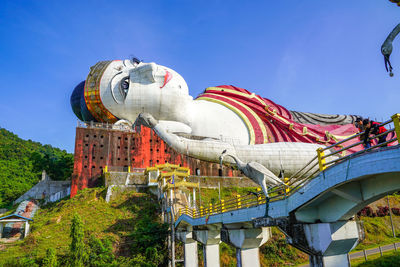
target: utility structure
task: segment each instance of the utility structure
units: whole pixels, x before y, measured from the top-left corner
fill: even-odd
[[[196,191],[199,187],[199,183],[190,182],[186,181],[190,174],[190,169],[186,167],[181,167],[175,164],[166,163],[164,164],[156,165],[153,167],[148,167],[145,172],[149,179],[149,186],[157,186],[157,194],[161,204],[164,221],[170,225],[170,234],[168,238],[168,246],[169,250],[170,266],[175,266],[176,259],[175,258],[175,228],[174,224],[176,217],[183,213],[188,211],[188,208],[196,208]],[[185,246],[186,255],[190,255],[187,250],[189,249],[193,250],[194,248]],[[188,262],[188,258],[183,261]]]

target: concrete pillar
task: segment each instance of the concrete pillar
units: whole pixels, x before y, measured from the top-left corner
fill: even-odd
[[[221,239],[222,241],[235,247],[236,249],[237,267],[260,267],[259,252],[259,247],[263,245],[267,241],[271,235],[269,228],[263,227],[264,228],[242,229],[221,229]]]
[[[28,221],[25,221],[24,238],[28,236],[26,235],[28,235],[30,226]]]
[[[2,238],[3,231],[4,227],[4,224],[0,222],[0,238]]]
[[[197,231],[193,231],[193,238],[199,242],[203,245],[204,267],[219,267],[220,265],[219,243],[221,242],[220,234],[220,230],[195,230]]]
[[[177,239],[184,243],[184,266],[187,267],[198,267],[198,256],[197,241],[193,239],[193,232],[186,231],[182,231],[180,232],[176,232],[176,235]]]
[[[293,233],[293,237],[287,240],[288,242],[297,248],[309,254],[310,258],[310,266],[317,267],[351,266],[350,265],[347,255],[359,242],[362,231],[356,221],[338,221],[340,222],[329,223],[307,224],[298,224],[294,225]]]

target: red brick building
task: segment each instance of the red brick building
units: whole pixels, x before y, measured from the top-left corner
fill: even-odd
[[[128,170],[128,167],[135,168],[144,168],[168,162],[191,168],[191,175],[214,176],[240,176],[240,171],[224,168],[221,170],[219,164],[210,162],[202,161],[176,152],[164,142],[149,128],[142,127],[140,133],[135,132],[128,128],[123,128],[113,129],[112,125],[97,123],[80,123],[76,129],[75,151],[74,158],[74,169],[72,177],[71,192],[72,198],[78,191],[87,187],[93,187],[100,184],[100,177],[105,166]]]

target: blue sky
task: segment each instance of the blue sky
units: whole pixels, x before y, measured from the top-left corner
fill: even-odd
[[[187,82],[192,96],[197,96],[206,87],[224,84],[231,84],[253,91],[282,105],[291,110],[338,114],[354,114],[385,120],[391,115],[400,111],[398,106],[400,79],[400,41],[394,43],[392,59],[395,76],[391,79],[385,71],[380,46],[392,28],[400,22],[400,8],[388,1],[343,0],[327,1],[306,0],[302,1],[118,1],[13,1],[1,0],[0,5],[0,126],[12,131],[25,139],[30,139],[55,146],[73,153],[76,119],[70,107],[69,98],[74,86],[86,78],[90,67],[100,60],[129,58],[133,54],[146,62],[152,61],[173,68],[181,74]]]

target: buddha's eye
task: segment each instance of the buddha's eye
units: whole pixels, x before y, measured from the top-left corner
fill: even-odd
[[[120,89],[122,96],[123,94],[124,99],[125,99],[127,94],[129,90],[129,77],[124,77],[126,78],[123,78],[120,84]]]

